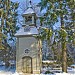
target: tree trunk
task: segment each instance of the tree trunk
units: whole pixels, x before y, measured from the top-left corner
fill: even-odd
[[[62,72],[67,72],[67,51],[66,46],[66,42],[62,42]]]
[[[62,72],[67,72],[67,52],[66,49],[67,51],[66,46],[66,40],[65,42],[66,38],[62,37],[61,46],[62,44]],[[61,21],[61,27],[63,30],[64,26],[63,15],[63,14],[60,15]],[[61,9],[62,9],[62,8],[61,7]]]

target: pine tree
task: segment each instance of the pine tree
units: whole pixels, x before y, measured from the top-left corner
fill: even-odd
[[[61,49],[62,49],[62,70],[63,72],[67,72],[67,44],[68,44],[68,41],[67,40],[69,40],[69,37],[68,36],[71,36],[70,34],[69,35],[65,25],[66,26],[65,23],[67,23],[67,20],[65,21],[65,19],[67,15],[69,10],[68,10],[68,7],[71,9],[73,8],[70,6],[70,3],[72,2],[73,4],[72,4],[74,9],[74,3],[73,2],[75,1],[73,0],[73,2],[68,0],[63,0],[61,1],[61,0],[41,0],[40,6],[41,5],[41,9],[45,9],[46,10],[46,13],[45,14],[46,17],[43,18],[45,19],[46,22],[46,24],[44,23],[45,25],[48,25],[48,27],[50,27],[51,29],[54,30],[52,29],[53,28],[53,26],[57,22],[58,18],[60,18],[60,23],[62,24],[60,25],[60,29],[57,29],[56,32],[53,31],[53,33],[58,33],[55,35],[55,37],[57,36],[57,39],[59,40],[55,42],[58,42],[58,41],[61,43]],[[74,17],[68,20],[71,21],[71,19],[73,19],[73,25],[74,25]],[[74,39],[74,32],[72,36],[72,40]],[[71,17],[73,15],[74,16],[74,14],[73,13],[71,14]],[[50,36],[47,37],[50,39]],[[43,32],[43,34],[47,32]],[[51,42],[47,39],[48,41]],[[72,12],[74,11],[72,10]],[[69,27],[69,24],[68,27]],[[71,31],[71,28],[70,28]],[[56,41],[56,38],[55,38]],[[46,35],[47,36],[47,34]],[[69,16],[68,16],[69,17]],[[44,21],[43,21],[44,22]],[[50,33],[50,32],[49,32]]]
[[[9,43],[12,39],[14,42],[14,33],[16,33],[16,31],[18,28],[18,26],[16,26],[17,20],[17,15],[18,17],[17,10],[19,4],[17,3],[15,3],[9,0],[0,0],[0,14],[1,12],[0,17],[0,24],[1,22],[0,27],[0,34],[1,32],[0,41],[0,47],[1,45],[0,50],[2,50],[2,53],[4,53],[3,58],[4,56],[4,60],[7,66],[9,59],[10,61],[10,54],[8,53],[10,53],[9,49],[11,49]]]

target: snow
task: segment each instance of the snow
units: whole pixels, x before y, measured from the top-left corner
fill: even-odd
[[[24,74],[27,75],[75,75],[75,74],[63,73],[57,73],[53,74]],[[22,73],[18,73],[16,72],[13,74],[10,72],[0,72],[0,75],[25,75]]]
[[[34,14],[35,13],[33,9],[32,8],[28,8],[23,14],[23,15],[26,14]]]
[[[5,68],[5,66],[1,66],[0,64],[0,75],[11,75],[15,73],[15,67],[11,67]]]
[[[10,71],[0,71],[0,75],[75,75],[75,73],[71,74],[72,73],[61,73],[49,74],[23,74],[22,72],[18,73],[18,72],[13,73]]]
[[[65,73],[55,73],[55,75],[75,75],[75,74]]]
[[[41,61],[44,63],[52,63],[57,61],[53,60],[55,61],[51,60],[52,61],[47,60],[45,61]]]
[[[71,69],[71,72],[67,73],[60,73],[48,74],[24,74],[21,72],[17,73],[19,72],[16,72],[15,67],[14,68],[10,68],[6,69],[5,68],[4,66],[0,66],[0,75],[75,75],[75,69]],[[55,70],[54,69],[54,71],[55,71]]]
[[[70,65],[74,67],[75,67],[75,64]]]

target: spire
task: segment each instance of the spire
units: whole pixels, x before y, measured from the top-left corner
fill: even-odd
[[[31,2],[32,4],[31,0],[29,2],[29,8],[31,8],[32,7]]]
[[[32,6],[32,2],[33,1],[29,0],[29,5],[27,9],[23,14],[23,15],[30,14],[35,14],[35,13]]]

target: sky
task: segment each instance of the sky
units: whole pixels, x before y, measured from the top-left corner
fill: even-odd
[[[10,1],[17,2],[22,2],[26,0],[12,0]],[[35,3],[36,3],[40,2],[40,0],[30,0]]]
[[[20,4],[19,5],[27,0],[10,0],[14,2],[19,2]],[[54,25],[54,29],[56,29],[57,27],[60,27],[60,23],[58,22]],[[32,3],[39,3],[41,0],[31,0],[32,1]],[[19,13],[21,13],[21,9],[19,8]],[[28,1],[28,0],[27,1]],[[30,0],[29,0],[30,1]],[[19,6],[20,7],[20,6]],[[20,16],[19,17],[20,17]],[[58,26],[57,26],[58,25]]]
[[[11,0],[11,1],[15,2],[19,2],[18,14],[19,14],[23,13],[22,12],[22,9],[19,7],[21,7],[21,3],[22,5],[24,1],[25,3],[26,0]],[[32,3],[38,3],[42,0],[30,0],[32,1]],[[22,17],[19,15],[19,19],[20,18]],[[31,1],[29,0],[27,0],[27,1]]]

